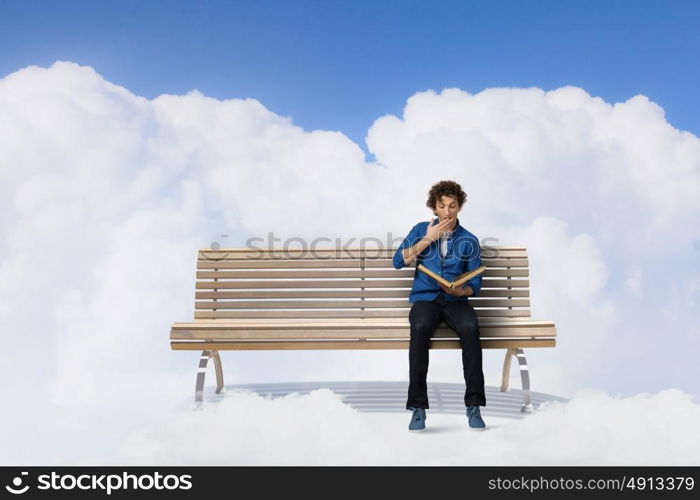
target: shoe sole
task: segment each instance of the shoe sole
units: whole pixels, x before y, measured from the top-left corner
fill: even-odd
[[[481,432],[486,430],[487,428],[488,427],[478,428],[469,427],[469,429],[470,431]]]

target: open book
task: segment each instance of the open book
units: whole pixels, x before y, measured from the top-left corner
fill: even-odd
[[[467,281],[482,273],[486,268],[486,266],[480,266],[471,271],[462,274],[450,282],[421,264],[416,267],[426,274],[447,287],[447,288],[452,289],[457,287],[463,284]]]

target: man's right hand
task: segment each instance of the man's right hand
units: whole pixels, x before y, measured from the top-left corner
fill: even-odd
[[[446,229],[450,227],[452,223],[452,219],[446,219],[441,222],[437,223],[432,219],[428,226],[425,238],[426,238],[431,242],[437,241],[440,237],[442,233],[446,231]]]

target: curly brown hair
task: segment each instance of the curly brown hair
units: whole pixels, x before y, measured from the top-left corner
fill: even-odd
[[[452,197],[456,199],[460,209],[467,200],[467,196],[458,183],[453,181],[445,180],[447,181],[440,181],[432,186],[428,193],[428,199],[425,205],[433,211],[435,211],[437,202],[444,196]]]

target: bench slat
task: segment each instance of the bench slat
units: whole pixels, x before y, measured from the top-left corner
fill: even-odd
[[[497,259],[489,258],[482,258],[482,264],[490,268],[504,268],[508,267],[515,268],[526,268],[529,266],[529,262],[527,258],[501,258]],[[382,267],[393,268],[393,259],[365,259],[365,268],[371,268]],[[415,268],[415,264],[413,263],[407,267]]]
[[[242,247],[232,247],[222,248],[214,250],[210,248],[199,248],[199,252],[226,253],[248,253],[252,251],[260,252],[262,250],[271,253],[282,253],[292,251],[299,251],[292,249],[287,249],[280,247],[268,248],[251,250],[250,248]],[[334,247],[320,247],[314,250],[325,252],[330,252],[334,253],[339,252],[370,252],[380,250],[392,253],[396,250],[394,248],[350,247],[345,248],[333,246]],[[495,248],[505,250],[526,250],[526,247],[522,246],[500,246],[487,248]]]
[[[316,341],[278,342],[274,341],[256,342],[170,342],[172,350],[247,350],[289,350],[354,349],[408,349],[410,342],[403,340],[389,341],[385,340],[377,341],[361,341]],[[556,339],[485,339],[480,342],[483,349],[556,347]],[[460,349],[459,340],[445,339],[441,340],[431,341],[430,348]]]
[[[380,326],[399,324],[408,328],[409,324],[407,312],[403,310],[403,317],[388,317],[366,318],[352,317],[304,318],[300,317],[292,318],[274,318],[270,317],[254,318],[210,319],[202,319],[191,322],[177,322],[172,325],[171,329],[189,329],[193,326],[211,329],[226,329],[235,325],[251,325],[270,324],[275,325],[302,324],[306,325],[310,324],[322,326],[341,324],[345,325],[349,324],[361,326],[381,325]],[[480,319],[481,324],[526,326],[531,325],[540,326],[553,325],[554,323],[550,321],[533,320],[529,318],[523,319],[489,317]],[[444,321],[439,325],[447,325]]]
[[[274,279],[290,278],[295,279],[322,278],[326,279],[345,278],[413,278],[416,271],[414,268],[395,270],[397,269],[386,270],[283,270],[253,270],[231,271],[197,271],[196,275],[197,279],[207,280],[216,279],[259,279],[263,278]],[[487,268],[482,275],[486,277],[528,277],[529,273],[528,269],[491,269]]]
[[[318,268],[348,268],[361,269],[361,259],[331,259],[327,260],[309,259],[271,260],[273,259],[253,259],[251,260],[228,260],[219,262],[215,262],[203,260],[197,261],[197,269],[253,269]],[[393,266],[388,259],[382,259],[375,262],[387,262],[389,266],[381,266],[386,267]]]
[[[198,250],[198,260],[213,261],[267,259],[300,259],[355,259],[359,258],[374,259],[384,258],[389,259],[393,258],[397,248],[374,249],[370,248],[362,249],[300,249],[291,249],[285,250],[280,248],[259,250],[244,248],[228,248],[216,250],[202,249]],[[481,258],[527,258],[527,250],[523,247],[482,247]]]
[[[285,300],[281,301],[265,300],[213,301],[195,302],[195,309],[202,310],[251,309],[305,309],[318,308],[331,309],[350,308],[357,309],[362,308],[366,309],[385,308],[410,308],[412,304],[405,299],[397,300],[359,300]],[[475,298],[468,301],[474,307],[499,307],[503,308],[514,307],[529,307],[530,303],[529,299],[487,299]]]
[[[300,319],[291,321],[287,320],[243,320],[188,322],[174,323],[170,330],[174,331],[183,329],[188,330],[196,329],[206,331],[229,330],[259,328],[284,329],[313,329],[318,330],[331,329],[336,327],[343,328],[353,328],[357,329],[393,327],[399,326],[409,328],[408,318],[394,320],[372,319],[368,320],[362,319],[337,319],[309,320]],[[550,328],[554,327],[554,323],[550,321],[532,320],[502,320],[489,318],[479,322],[481,328]],[[445,326],[446,322],[441,322],[439,326]]]
[[[309,280],[305,281],[296,280],[290,281],[221,281],[217,282],[211,281],[199,281],[195,283],[196,289],[246,289],[269,288],[383,288],[411,288],[413,279],[405,279],[386,280],[382,279],[358,281]],[[515,288],[524,288],[529,287],[529,280],[517,279],[487,279],[482,280],[482,287]]]
[[[188,330],[174,330],[171,334],[171,340],[206,340],[230,340],[301,339],[356,339],[360,338],[371,339],[397,338],[404,339],[410,339],[410,327],[385,327],[372,329],[349,329],[337,328],[320,330],[302,329],[253,329],[208,331],[196,329]],[[553,326],[539,328],[489,327],[480,328],[481,338],[498,337],[522,337],[526,338],[545,337],[555,337]],[[456,338],[456,333],[448,328],[437,328],[433,338]]]
[[[215,299],[219,300],[232,299],[261,299],[284,298],[409,298],[410,289],[405,289],[367,290],[317,290],[313,291],[299,290],[271,291],[266,290],[260,291],[217,291],[207,292],[199,291],[195,293],[195,300]],[[503,297],[529,297],[529,289],[506,290],[498,289],[482,289],[478,297],[482,298]]]
[[[285,260],[255,259],[248,261],[239,260],[215,262],[203,260],[197,261],[197,269],[273,269],[296,268],[353,268],[360,269],[363,262],[365,268],[393,268],[393,259],[358,259],[306,260]],[[528,267],[528,259],[504,259],[482,259],[482,263],[490,268],[505,267],[519,268]],[[414,268],[416,266],[412,265],[408,267]]]
[[[409,308],[395,310],[387,309],[345,310],[270,310],[218,311],[202,311],[196,310],[194,316],[195,320],[207,319],[262,318],[266,317],[275,318],[346,318],[408,318]],[[477,309],[478,318],[487,317],[530,317],[530,309]]]

